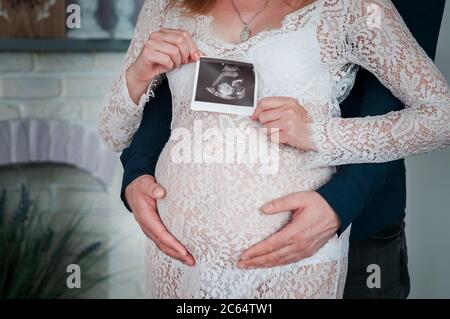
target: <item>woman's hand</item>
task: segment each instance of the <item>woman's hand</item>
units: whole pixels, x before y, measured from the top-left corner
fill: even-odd
[[[184,64],[197,61],[202,54],[197,48],[190,34],[185,31],[177,29],[163,29],[159,31],[151,33],[149,39],[145,44],[136,60],[129,68],[126,73],[127,84],[130,96],[135,103],[138,103],[139,99],[145,92],[150,82],[157,76],[161,74],[177,68]]]
[[[274,141],[274,136],[273,129],[280,129],[276,134],[279,134],[279,143],[290,145],[304,151],[314,151],[315,149],[310,137],[309,134],[308,126],[312,121],[309,117],[307,112],[295,99],[286,97],[268,97],[260,100],[254,113],[251,118],[256,121],[258,121],[267,129],[272,141]]]

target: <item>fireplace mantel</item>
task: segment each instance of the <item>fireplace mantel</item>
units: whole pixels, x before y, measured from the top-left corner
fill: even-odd
[[[108,39],[97,40],[91,39],[36,39],[14,38],[0,38],[0,51],[21,52],[28,52],[32,51],[39,52],[93,52],[122,52],[126,51],[130,44],[130,40]]]

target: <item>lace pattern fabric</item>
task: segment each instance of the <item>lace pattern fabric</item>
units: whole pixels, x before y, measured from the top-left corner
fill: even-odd
[[[128,147],[141,121],[144,107],[151,97],[154,97],[154,90],[162,81],[163,76],[159,76],[150,83],[146,92],[140,99],[138,105],[133,102],[129,96],[126,81],[125,72],[136,59],[139,55],[150,34],[155,31],[159,30],[163,25],[164,13],[168,4],[168,0],[146,0],[139,15],[135,33],[122,66],[120,77],[114,82],[110,92],[106,98],[104,106],[99,118],[99,123],[100,133],[106,144],[116,151],[120,151]]]
[[[345,279],[349,228],[339,238],[335,236],[316,254],[298,263],[269,269],[247,271],[236,269],[236,263],[243,250],[276,232],[292,219],[289,212],[273,216],[263,216],[258,209],[265,203],[275,198],[295,192],[317,189],[331,178],[335,171],[334,166],[347,163],[384,161],[425,151],[449,144],[449,88],[441,75],[413,39],[392,4],[387,0],[319,0],[286,16],[280,28],[259,33],[245,43],[235,45],[222,40],[214,34],[213,18],[206,16],[186,17],[180,8],[166,9],[167,0],[147,0],[141,13],[133,42],[125,60],[121,77],[114,85],[100,119],[101,132],[106,142],[116,150],[126,148],[139,125],[143,108],[158,80],[153,81],[137,106],[129,99],[123,74],[139,53],[150,33],[158,30],[161,26],[184,29],[190,31],[199,48],[210,56],[239,59],[253,62],[261,79],[258,96],[288,96],[296,99],[307,109],[314,121],[310,128],[318,151],[305,153],[288,146],[280,146],[277,174],[260,174],[261,163],[196,162],[194,157],[189,161],[175,162],[173,155],[177,149],[177,135],[173,134],[160,156],[156,171],[156,179],[167,191],[167,196],[158,203],[158,210],[165,225],[196,256],[197,266],[191,269],[165,256],[149,241],[147,245],[148,296],[160,298],[338,298],[342,296]],[[196,123],[201,122],[203,131],[213,129],[223,132],[229,127],[239,128],[248,133],[258,129],[258,125],[243,117],[213,113],[190,111],[194,65],[185,65],[167,74],[173,97],[173,130],[180,128],[189,133],[194,133]],[[340,119],[339,102],[344,99],[353,85],[358,65],[368,69],[380,78],[407,106],[406,110],[382,116],[359,119]],[[205,148],[213,152],[225,144],[238,148],[240,141],[221,139],[216,136],[202,141]],[[377,28],[368,28],[368,15],[375,8],[381,8],[383,23]],[[249,145],[243,145],[241,151],[249,153]],[[196,154],[195,141],[191,146],[191,154]],[[277,57],[268,62],[267,56]]]
[[[348,119],[336,118],[326,119],[313,123],[311,129],[317,150],[317,161],[324,165],[337,165],[372,162],[384,162],[430,151],[450,145],[450,88],[443,76],[413,37],[393,4],[388,0],[348,0],[339,2],[340,10],[334,10],[332,5],[328,10],[333,14],[325,14],[319,33],[319,38],[324,48],[323,57],[325,61],[342,60],[351,62],[371,71],[398,98],[405,104],[405,110],[390,113],[386,115],[369,117],[362,119]],[[331,32],[340,32],[330,39]],[[334,42],[339,38],[339,43]]]

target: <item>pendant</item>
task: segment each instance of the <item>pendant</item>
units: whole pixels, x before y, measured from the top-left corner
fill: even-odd
[[[241,42],[245,42],[249,40],[251,36],[251,31],[248,25],[244,25],[244,27],[242,31],[241,30],[240,38]]]

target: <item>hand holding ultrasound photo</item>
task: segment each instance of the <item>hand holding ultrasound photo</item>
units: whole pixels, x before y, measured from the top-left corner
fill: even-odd
[[[257,74],[253,64],[244,62],[222,59],[203,57],[197,62],[191,109],[197,111],[205,111],[244,115],[252,115],[256,107],[257,101]]]

